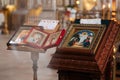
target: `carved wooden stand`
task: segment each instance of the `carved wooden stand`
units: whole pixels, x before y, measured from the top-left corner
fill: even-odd
[[[95,54],[85,54],[84,51],[79,52],[81,51],[72,50],[65,48],[61,48],[61,47],[57,49],[55,54],[53,56],[48,66],[48,67],[56,69],[58,69],[59,80],[113,80],[113,51],[113,46],[115,41],[116,35],[118,32],[119,28],[120,28],[118,24],[114,22],[111,22],[107,28],[105,33],[102,39],[100,44],[97,48],[97,50]]]

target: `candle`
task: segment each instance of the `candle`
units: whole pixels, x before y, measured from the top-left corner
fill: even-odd
[[[106,6],[103,4],[102,9],[102,18],[105,19],[105,11],[106,13],[105,8]]]
[[[108,5],[108,18],[109,20],[111,15],[110,14],[110,8],[111,6],[109,2]]]

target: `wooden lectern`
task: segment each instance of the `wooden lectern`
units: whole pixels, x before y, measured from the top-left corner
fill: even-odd
[[[81,25],[75,25],[76,26],[77,26],[75,29],[71,29],[69,34],[66,33],[65,39],[64,37],[63,44],[62,42],[60,48],[59,46],[52,58],[48,66],[48,67],[56,69],[58,69],[59,80],[113,80],[112,77],[112,67],[113,67],[111,63],[112,63],[113,59],[112,60],[113,52],[113,47],[115,39],[119,29],[119,25],[116,22],[112,21],[107,21],[110,23],[105,24],[104,28],[104,30],[102,26],[97,29],[95,28],[99,26],[97,25],[96,27],[92,28],[94,25],[93,26],[91,25],[88,27],[84,26],[85,28],[81,27],[80,29]],[[78,43],[74,42],[74,46],[73,47],[73,43],[69,43],[72,39],[78,33],[82,35],[83,32],[85,36],[87,32],[88,35],[89,35],[90,39],[92,39],[90,43],[90,46],[83,44],[84,41],[81,41],[81,44],[78,45]],[[75,32],[75,34],[73,35],[70,34],[73,33]],[[78,42],[79,40],[79,44],[80,43],[80,39],[79,38]],[[77,48],[76,46],[77,43]],[[94,38],[93,36],[94,34]],[[74,27],[74,24],[73,26]]]

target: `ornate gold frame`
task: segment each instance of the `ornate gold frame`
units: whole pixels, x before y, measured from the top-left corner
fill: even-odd
[[[102,25],[88,24],[90,25],[80,24],[74,24],[73,23],[72,28],[65,39],[61,47],[60,48],[64,51],[71,51],[84,52],[85,50],[85,53],[91,53],[95,54],[96,51],[100,42],[100,40],[101,40],[106,28],[106,27]],[[76,33],[77,33],[81,34],[79,32],[83,30],[90,31],[94,33],[94,35],[95,36],[91,37],[91,41],[89,47],[78,46],[76,47],[77,46],[72,46],[72,47],[68,45],[69,42]]]

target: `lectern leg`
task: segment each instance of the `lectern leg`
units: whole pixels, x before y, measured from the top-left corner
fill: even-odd
[[[31,58],[33,62],[33,68],[32,66],[33,70],[33,80],[37,80],[37,67],[38,69],[37,63],[39,59],[39,53],[33,52],[31,52]]]

